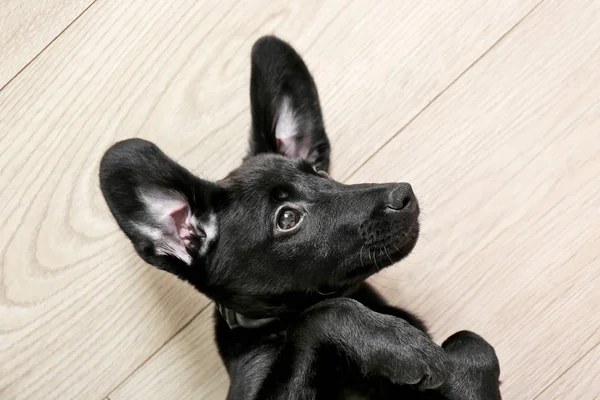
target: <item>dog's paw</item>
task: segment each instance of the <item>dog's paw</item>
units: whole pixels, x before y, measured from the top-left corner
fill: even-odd
[[[477,334],[469,331],[461,331],[451,336],[442,344],[442,348],[446,351],[455,367],[462,370],[474,370],[479,371],[497,379],[499,378],[500,372],[499,362],[494,349],[490,344]]]
[[[449,360],[445,351],[431,340],[425,333],[410,326],[407,330],[405,325],[402,334],[396,336],[395,341],[388,341],[382,352],[374,357],[375,367],[379,373],[389,378],[393,383],[401,385],[413,385],[420,389],[434,389],[445,383],[448,377],[449,365]]]
[[[501,400],[499,377],[500,373],[499,362],[493,347],[477,334],[467,331],[462,331],[453,335],[444,342],[442,346],[448,355],[452,367],[452,371],[447,384],[442,388],[442,392],[449,400],[470,399]]]
[[[364,375],[382,376],[399,385],[414,385],[421,389],[437,388],[446,381],[448,374],[448,358],[446,352],[436,344],[423,332],[402,319],[389,315],[376,313],[355,300],[344,298],[336,298],[322,301],[305,312],[290,335],[290,340],[300,349],[319,347],[323,342],[337,347],[356,363]]]

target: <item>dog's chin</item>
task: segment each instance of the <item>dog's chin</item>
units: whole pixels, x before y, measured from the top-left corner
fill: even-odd
[[[361,267],[366,264],[366,268],[374,272],[377,272],[382,269],[399,262],[410,254],[414,248],[418,240],[419,232],[419,224],[416,220],[408,229],[383,242],[371,246],[366,250],[369,254],[368,259],[368,263],[365,263],[364,254],[360,254],[361,260]],[[366,251],[361,250],[362,253]]]
[[[376,245],[368,246],[362,246],[357,255],[353,256],[351,262],[346,267],[342,277],[333,282],[329,282],[320,289],[324,292],[337,290],[338,291],[354,286],[370,277],[372,275],[400,261],[409,255],[414,248],[418,240],[419,234],[419,224],[417,220],[408,230],[401,233],[390,240]]]

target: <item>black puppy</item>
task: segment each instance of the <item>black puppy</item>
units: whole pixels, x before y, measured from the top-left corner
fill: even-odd
[[[301,58],[288,44],[274,37],[263,37],[252,48],[251,99],[252,126],[249,155],[240,166],[219,183],[199,179],[148,142],[136,138],[116,143],[103,157],[100,170],[101,189],[113,215],[142,258],[154,266],[179,276],[215,301],[216,340],[231,381],[228,399],[312,399],[357,398],[380,399],[499,399],[499,365],[493,348],[477,335],[463,331],[450,337],[441,347],[431,341],[422,322],[410,313],[388,306],[382,298],[364,282],[367,277],[407,256],[417,242],[419,206],[409,183],[344,185],[328,177],[330,146],[324,128],[317,91],[312,78]]]

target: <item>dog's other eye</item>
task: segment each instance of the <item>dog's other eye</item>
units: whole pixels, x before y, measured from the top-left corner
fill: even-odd
[[[301,217],[300,213],[295,210],[288,208],[283,208],[279,213],[277,219],[277,226],[280,230],[285,231],[290,230],[297,226],[300,221]]]

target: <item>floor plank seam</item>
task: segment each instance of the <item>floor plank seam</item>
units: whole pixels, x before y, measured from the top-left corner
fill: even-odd
[[[207,309],[213,304],[211,302],[204,306],[195,314],[181,327],[153,352],[136,367],[120,382],[112,389],[109,392],[105,397],[110,400],[110,396],[121,387],[138,371],[142,368],[157,354],[168,344],[181,332],[185,329],[198,317]]]
[[[443,89],[436,95],[420,110],[393,135],[389,138],[368,157],[355,168],[344,180],[349,180],[365,165],[385,147],[408,127],[457,82],[481,60],[487,55],[525,20],[546,0],[541,0],[511,27],[505,32],[486,50],[480,55],[460,73]]]
[[[68,29],[95,4],[97,0],[92,0],[92,2],[68,24],[53,38],[34,56],[22,67],[0,88],[0,93],[23,72],[27,68],[58,39],[58,38],[62,36],[64,32]]]
[[[593,346],[579,358],[569,366],[554,379],[536,395],[531,400],[536,400],[572,369],[573,368],[593,351],[600,346],[600,342]]]

